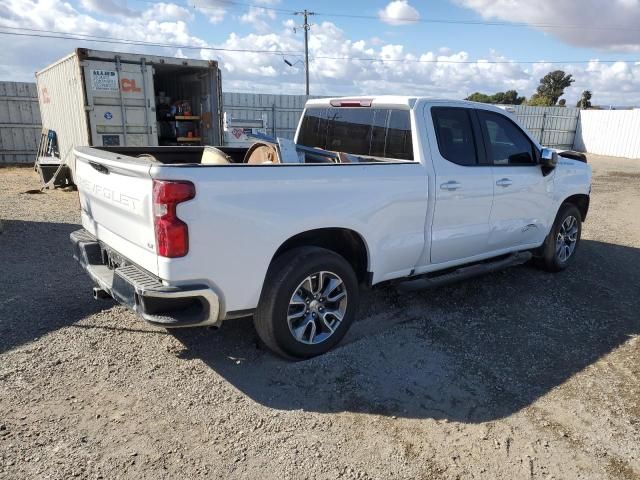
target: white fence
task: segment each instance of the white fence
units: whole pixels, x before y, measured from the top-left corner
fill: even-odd
[[[246,120],[261,119],[264,114],[267,118],[267,133],[272,136],[293,139],[302,112],[307,99],[320,98],[316,96],[264,94],[223,92],[223,109],[230,117]]]
[[[513,108],[515,114],[520,122],[538,141],[542,145],[562,149],[572,149],[575,135],[579,119],[580,111],[578,108],[552,107],[512,106],[509,109]]]
[[[34,161],[40,135],[40,115],[37,96],[36,83],[12,82],[0,82],[0,163],[28,163]]]
[[[223,96],[223,110],[232,117],[242,119],[261,119],[263,114],[267,116],[268,131],[270,135],[288,138],[293,138],[301,114],[307,99],[306,95],[280,95],[225,92]],[[526,129],[543,145],[558,148],[570,149],[573,145],[580,110],[576,108],[513,106],[507,109],[513,112]]]
[[[596,154],[640,159],[640,110],[617,110],[609,111],[587,110],[582,112],[576,135],[575,148],[578,150]]]
[[[524,126],[542,145],[567,149],[573,148],[599,154],[640,158],[640,110],[630,111],[581,111],[575,108],[514,106],[509,108]],[[36,88],[34,83],[0,82],[0,163],[29,163],[34,160],[41,127]],[[223,108],[231,117],[243,119],[259,119],[266,114],[268,134],[292,139],[307,97],[303,95],[280,95],[224,92],[223,97]]]

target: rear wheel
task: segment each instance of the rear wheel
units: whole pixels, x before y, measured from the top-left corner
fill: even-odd
[[[582,224],[581,216],[580,212],[576,206],[571,204],[563,204],[559,211],[551,231],[542,248],[542,254],[537,263],[544,269],[551,272],[557,272],[563,270],[568,267],[574,258],[580,241]]]
[[[352,267],[343,257],[329,250],[316,247],[300,247],[287,252],[275,260],[268,272],[259,305],[254,316],[254,324],[260,338],[271,350],[285,357],[307,358],[325,353],[337,344],[345,335],[355,316],[358,306],[358,282]]]

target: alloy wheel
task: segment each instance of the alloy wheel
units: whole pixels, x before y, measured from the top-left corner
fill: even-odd
[[[564,220],[558,232],[556,243],[556,255],[559,260],[564,263],[569,259],[574,252],[577,244],[578,230],[578,220],[573,216],[569,215]]]
[[[327,271],[320,271],[307,276],[298,286],[291,297],[287,313],[287,320],[290,332],[297,341],[306,344],[315,345],[325,341],[332,336],[344,318],[347,307],[348,295],[344,282],[337,274]]]

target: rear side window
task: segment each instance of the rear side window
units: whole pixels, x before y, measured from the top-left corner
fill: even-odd
[[[316,147],[332,151],[346,152],[351,154],[393,159],[413,160],[413,152],[409,111],[399,109],[355,108],[336,107],[338,108],[315,108],[307,109],[303,118],[298,139],[298,144],[310,147]]]
[[[477,165],[477,153],[469,109],[464,108],[434,107],[431,110],[439,151],[442,157],[454,163],[465,166]]]
[[[386,137],[385,156],[388,158],[395,158],[413,160],[412,141],[410,120],[408,111],[398,110],[389,110],[388,121],[386,132]]]
[[[326,141],[327,129],[327,113],[326,109],[306,109],[300,130],[298,142],[299,143],[306,146],[320,146],[321,143],[323,146]]]
[[[536,165],[533,145],[525,134],[510,120],[504,116],[493,112],[478,110],[478,115],[486,140],[489,162],[495,165]]]

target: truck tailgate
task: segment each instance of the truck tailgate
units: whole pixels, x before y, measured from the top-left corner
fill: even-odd
[[[150,161],[128,157],[124,159],[115,153],[80,147],[75,150],[76,164],[76,182],[80,196],[82,223],[83,227],[104,244],[126,258],[131,259],[141,267],[156,275],[158,271],[153,214],[153,183],[149,173]]]

